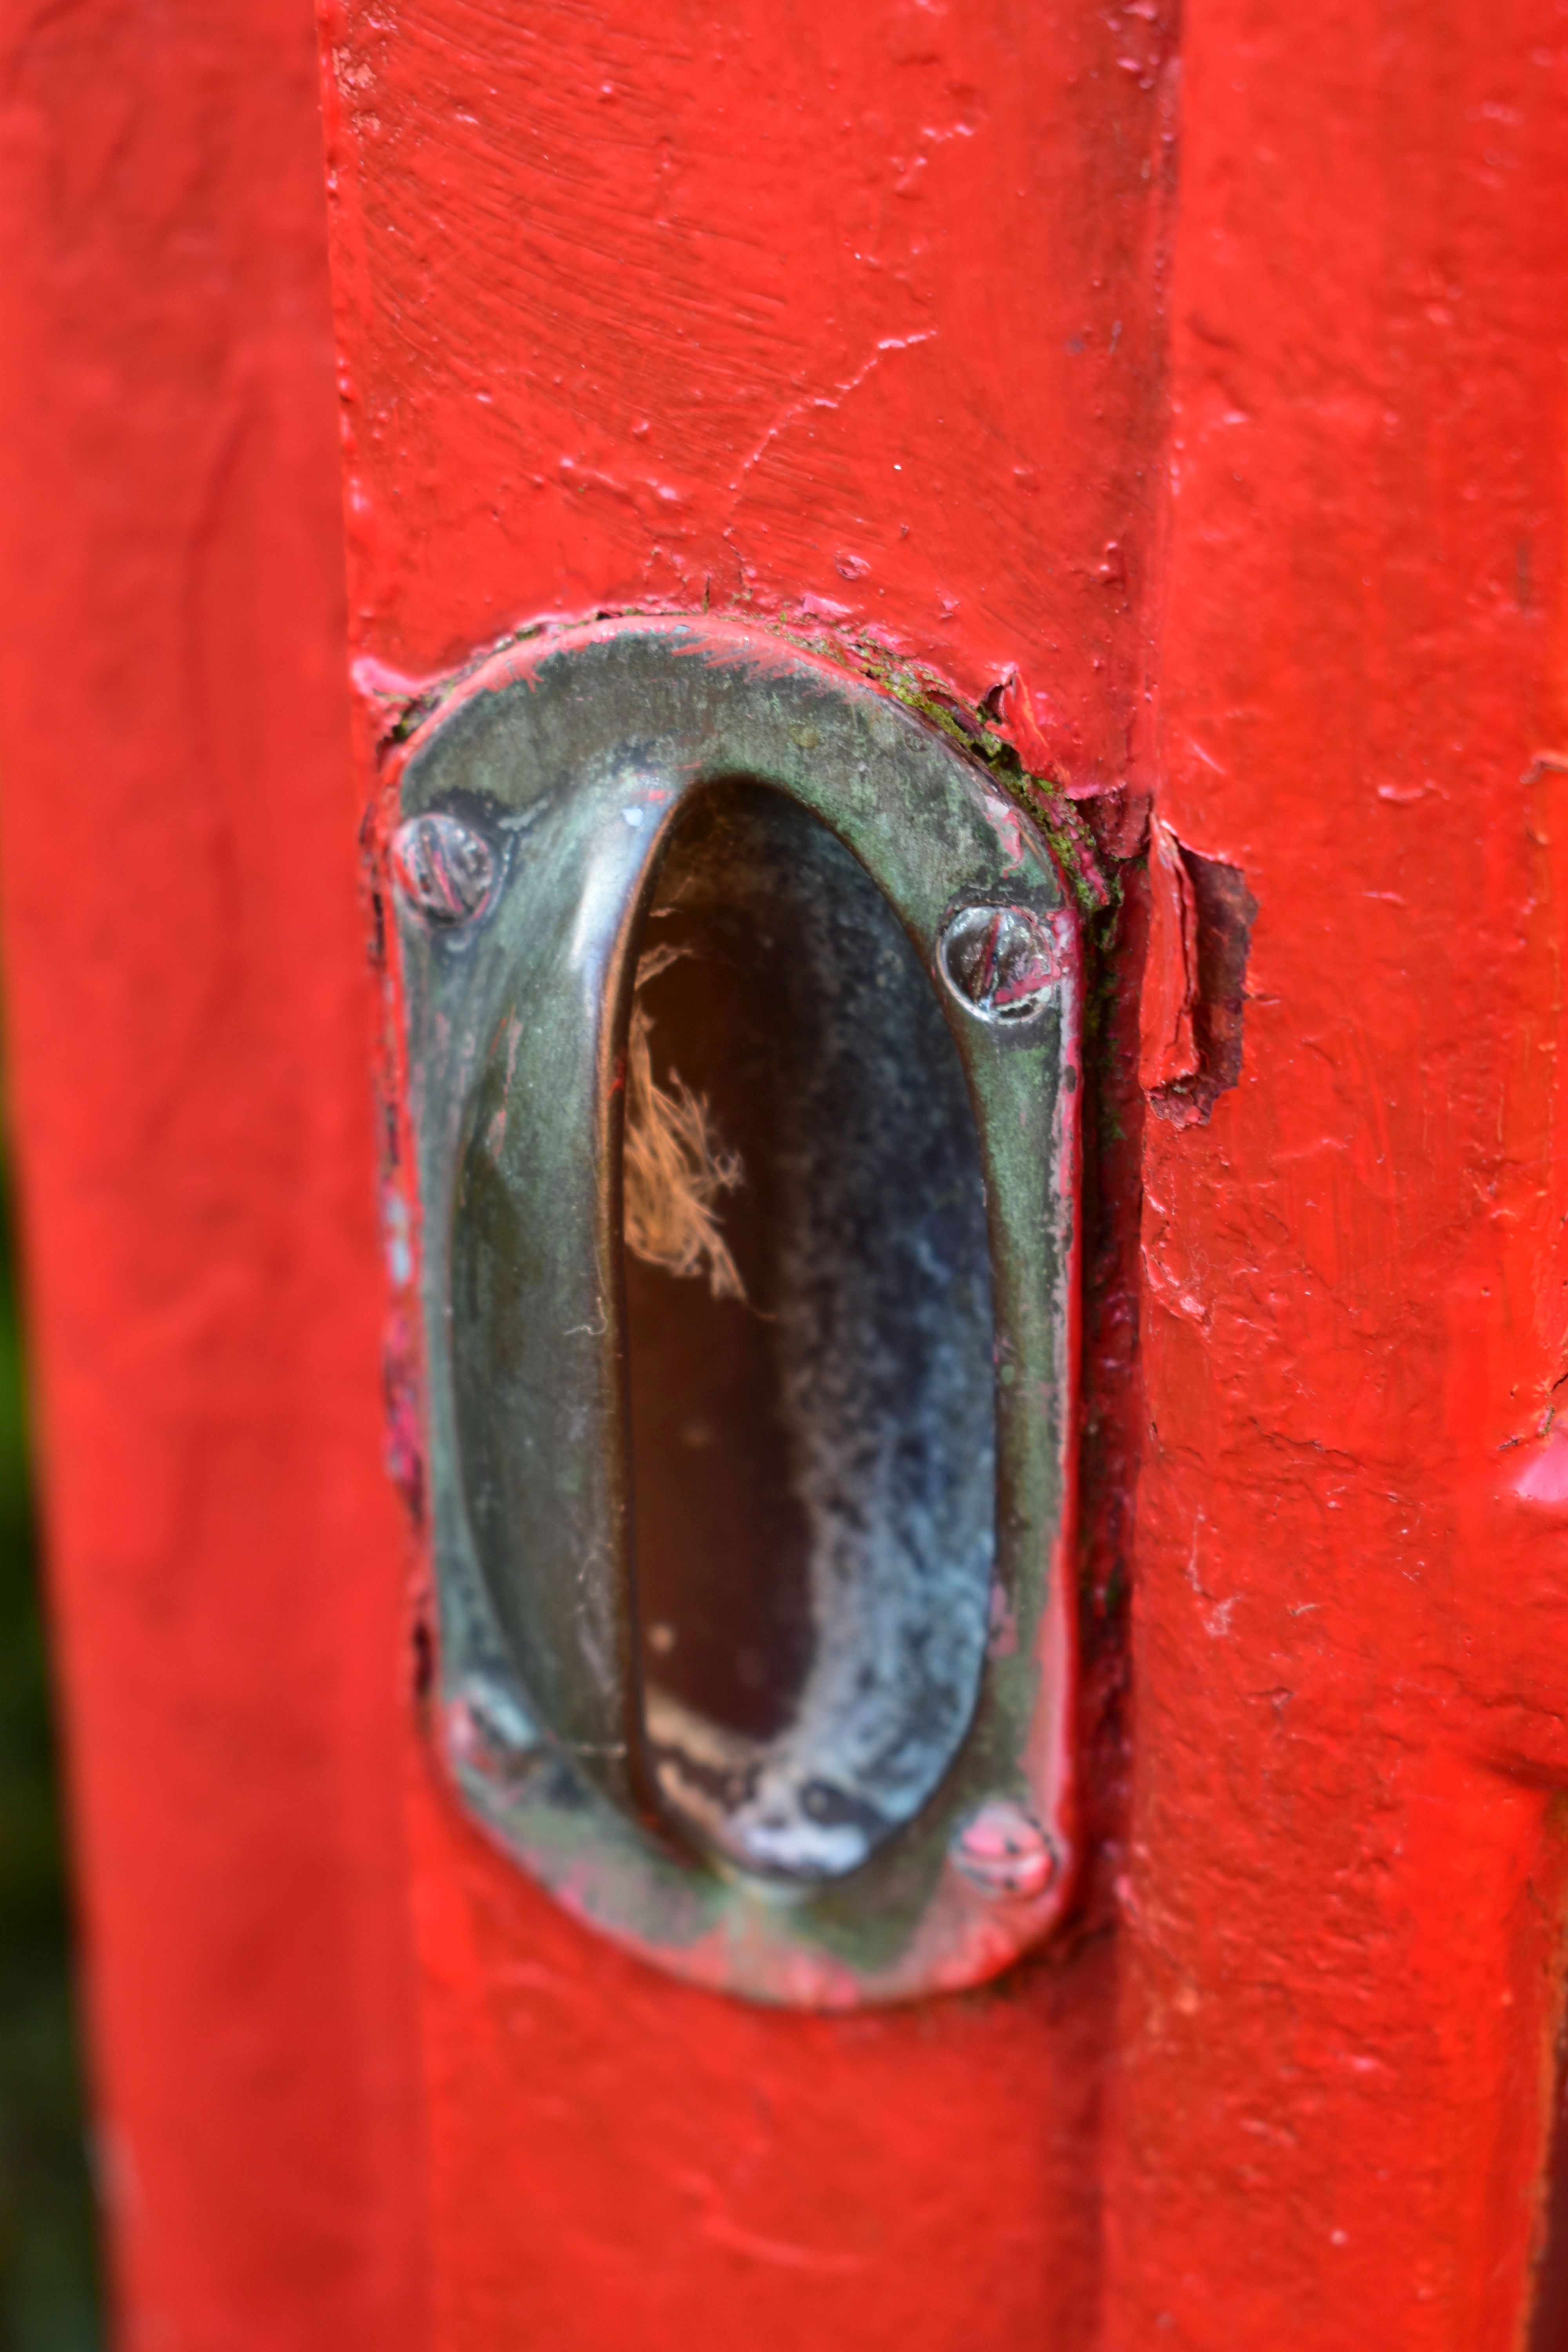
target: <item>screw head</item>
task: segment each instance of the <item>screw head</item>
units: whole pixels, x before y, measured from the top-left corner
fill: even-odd
[[[981,1019],[998,1024],[1019,1024],[1037,1015],[1064,974],[1064,961],[1047,921],[1030,909],[1017,905],[989,903],[961,908],[947,920],[938,944],[938,959],[942,976],[967,1010]]]
[[[487,1780],[502,1785],[516,1779],[532,1761],[539,1744],[536,1731],[511,1694],[487,1677],[467,1675],[445,1709],[447,1744],[455,1760]]]
[[[482,908],[493,886],[497,864],[494,849],[483,835],[448,813],[430,813],[407,820],[398,827],[392,843],[392,867],[399,888],[409,904],[430,924],[451,929],[471,920]]]
[[[975,1885],[992,1895],[1031,1897],[1044,1893],[1057,1874],[1057,1858],[1047,1837],[1037,1821],[1019,1805],[1005,1800],[992,1800],[981,1807],[959,1832],[951,1852],[956,1867]]]

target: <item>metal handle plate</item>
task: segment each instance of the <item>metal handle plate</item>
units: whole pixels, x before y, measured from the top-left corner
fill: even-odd
[[[460,1796],[509,1852],[579,1916],[681,1975],[767,2000],[838,2007],[980,1980],[1050,1929],[1071,1877],[1069,1507],[1072,1486],[1080,968],[1077,923],[1044,840],[993,781],[889,695],[777,637],[708,621],[636,621],[558,633],[500,654],[462,683],[400,751],[389,780],[385,845],[395,880],[438,1648],[440,1738]],[[658,1063],[673,1038],[688,1067]]]

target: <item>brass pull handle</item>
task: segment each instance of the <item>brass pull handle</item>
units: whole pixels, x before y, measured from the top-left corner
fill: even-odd
[[[410,741],[394,776],[391,825],[419,1220],[429,1471],[446,1749],[461,1794],[519,1860],[583,1916],[676,1971],[763,1999],[836,2006],[982,1979],[1049,1928],[1066,1895],[1072,1835],[1068,1756],[1071,1625],[1062,1553],[1071,1482],[1079,969],[1077,925],[1044,842],[984,774],[890,698],[778,640],[710,622],[635,622],[562,634],[491,660]]]

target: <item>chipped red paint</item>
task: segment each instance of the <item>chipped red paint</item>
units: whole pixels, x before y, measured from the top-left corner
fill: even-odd
[[[352,900],[353,833],[369,782],[339,771],[341,642],[305,0],[12,14],[0,103],[0,584],[5,895],[14,1057],[109,2167],[132,2343],[548,2347],[1062,2347],[1506,2352],[1519,2340],[1546,2132],[1564,1891],[1568,1609],[1563,1547],[1568,1116],[1557,1077],[1568,862],[1562,561],[1566,21],[1555,0],[1331,0],[1308,21],[1272,0],[1187,0],[1179,44],[1162,7],[900,0],[702,10],[333,0],[325,23],[354,645],[369,740],[405,694],[522,623],[633,607],[748,614],[926,665],[1073,796],[1121,874],[1088,1139],[1083,1780],[1100,1853],[1077,1934],[987,1993],[855,2021],[778,2017],[667,1984],[573,1926],[466,1830],[431,1777],[393,1672],[405,1537],[380,1474],[366,989]],[[1155,1092],[1200,1077],[1205,868],[1255,900],[1238,1076],[1193,1122],[1142,1115],[1136,1012]],[[422,2156],[400,1972],[406,1875],[421,1960]]]
[[[1194,1027],[1198,950],[1195,898],[1179,842],[1162,815],[1154,815],[1149,828],[1146,855],[1151,920],[1141,1005],[1139,1082],[1147,1096],[1193,1078],[1201,1067]]]

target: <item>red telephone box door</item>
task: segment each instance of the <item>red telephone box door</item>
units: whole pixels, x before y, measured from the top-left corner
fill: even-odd
[[[1416,10],[1337,0],[1308,24],[1277,5],[885,5],[646,11],[332,0],[322,17],[325,191],[311,30],[300,0],[175,5],[11,13],[4,38],[0,756],[12,1059],[107,2206],[126,2342],[160,2346],[798,2347],[1023,2352],[1023,2347],[1545,2347],[1568,2252],[1549,2227],[1564,1881],[1568,1291],[1557,1053],[1568,806],[1562,547],[1564,20],[1555,0]],[[950,738],[1009,748],[1081,870],[1092,1011],[1084,1068],[1075,1764],[1084,1860],[1066,1923],[992,1985],[843,2015],[795,2013],[679,1983],[572,1919],[470,1822],[434,1760],[419,1707],[425,1542],[384,1475],[375,1076],[391,1051],[354,863],[381,748],[487,647],[597,615],[736,622],[902,688]],[[348,516],[345,622],[331,381],[334,338]]]

